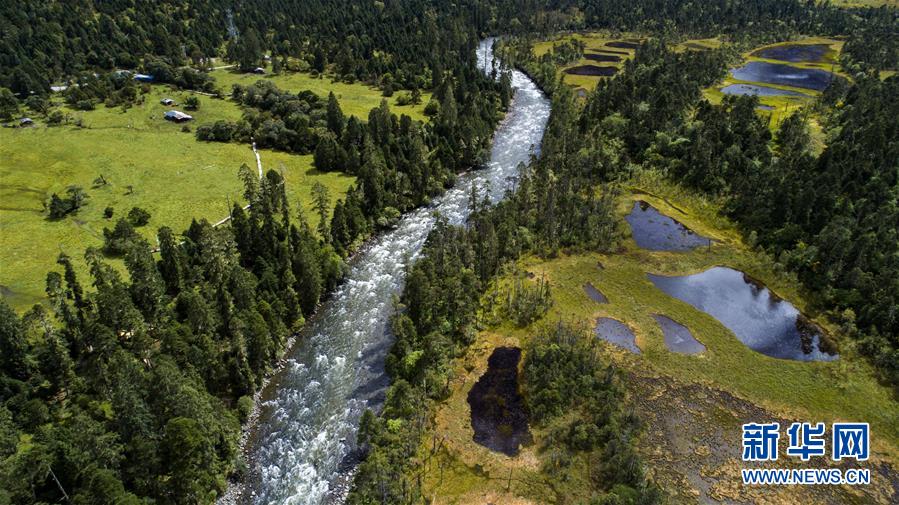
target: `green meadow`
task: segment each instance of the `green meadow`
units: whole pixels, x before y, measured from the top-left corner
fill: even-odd
[[[33,128],[0,128],[0,293],[18,311],[43,300],[45,274],[56,267],[55,259],[62,251],[74,258],[83,275],[86,269],[81,258],[86,247],[103,245],[102,230],[136,206],[151,212],[150,223],[138,230],[154,244],[156,230],[165,224],[177,232],[183,231],[194,217],[215,222],[227,216],[230,202],[240,201],[242,191],[237,172],[243,162],[255,168],[255,157],[249,145],[198,142],[192,132],[182,132],[182,126],[163,120],[162,114],[170,108],[159,103],[162,98],[171,98],[180,104],[189,94],[154,85],[141,103],[125,110],[100,106],[92,112],[65,110],[71,117],[69,124],[48,128],[40,117]],[[260,154],[264,169],[278,169],[284,174],[292,203],[302,204],[313,227],[318,219],[311,208],[311,187],[317,180],[329,188],[332,202],[343,195],[355,179],[339,173],[317,173],[312,167],[312,157],[262,150]],[[53,193],[64,194],[67,186],[82,186],[89,198],[83,208],[61,220],[49,220],[42,206]],[[200,110],[190,112],[196,119],[187,125],[192,130],[198,125],[222,119],[237,120],[242,111],[231,101],[200,96]],[[103,218],[106,206],[114,209],[113,219]],[[93,184],[101,175],[107,184]]]
[[[347,84],[322,75],[315,77],[308,73],[292,72],[262,75],[238,72],[233,68],[218,68],[209,73],[215,78],[218,86],[225,95],[229,94],[233,85],[238,84],[248,86],[260,80],[273,82],[278,88],[295,93],[304,90],[309,90],[325,98],[332,91],[338,100],[344,113],[366,120],[371,109],[379,106],[382,100],[386,99],[393,113],[400,115],[405,114],[417,120],[426,121],[427,117],[422,112],[432,94],[423,91],[421,104],[400,106],[395,102],[401,91],[395,92],[392,97],[386,98],[382,96],[381,90],[361,83]]]

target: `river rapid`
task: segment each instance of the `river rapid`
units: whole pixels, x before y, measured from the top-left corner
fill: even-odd
[[[257,396],[258,409],[244,441],[248,467],[244,484],[232,487],[220,503],[274,504],[306,505],[343,502],[356,465],[356,435],[359,419],[366,408],[379,409],[389,382],[383,363],[392,342],[387,326],[394,296],[401,294],[407,265],[418,257],[438,214],[457,225],[464,223],[470,212],[468,207],[471,185],[475,184],[482,195],[488,189],[491,201],[497,201],[514,185],[520,163],[526,163],[539,148],[550,112],[550,102],[527,76],[514,70],[512,81],[515,93],[507,114],[495,132],[489,163],[484,168],[458,177],[455,186],[429,206],[404,215],[396,228],[372,240],[352,261],[345,281],[301,331],[281,367]],[[478,65],[487,73],[493,68],[492,39],[485,39],[477,49]]]

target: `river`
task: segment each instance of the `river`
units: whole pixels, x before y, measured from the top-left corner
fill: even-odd
[[[550,102],[528,77],[515,70],[512,83],[516,91],[506,116],[495,132],[490,160],[486,167],[459,177],[455,186],[429,206],[405,215],[396,228],[374,239],[352,261],[347,279],[302,330],[285,363],[260,392],[257,416],[247,436],[245,449],[249,460],[246,481],[242,489],[231,488],[223,501],[259,504],[317,504],[342,502],[355,467],[355,438],[359,419],[366,408],[379,408],[389,382],[383,363],[392,341],[385,325],[392,310],[392,299],[402,291],[406,265],[417,258],[439,212],[452,224],[463,224],[469,213],[468,203],[471,185],[477,185],[481,194],[488,187],[491,200],[497,202],[514,183],[520,163],[527,163],[532,152],[538,150],[550,112]],[[492,38],[480,42],[477,52],[479,66],[489,73],[492,63]]]

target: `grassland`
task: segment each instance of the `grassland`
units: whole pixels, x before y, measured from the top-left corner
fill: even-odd
[[[379,106],[382,99],[388,100],[391,110],[398,115],[405,114],[417,120],[426,121],[427,117],[422,112],[431,95],[428,91],[422,93],[422,102],[418,105],[410,105],[400,106],[395,103],[400,92],[396,92],[391,98],[384,98],[380,90],[360,83],[349,84],[331,79],[325,76],[314,77],[308,73],[294,72],[262,75],[238,72],[233,68],[219,68],[209,73],[215,78],[218,87],[227,95],[234,84],[248,86],[260,80],[264,80],[272,82],[281,89],[296,93],[303,90],[309,90],[325,98],[332,91],[337,98],[344,113],[366,120],[371,109]]]
[[[539,57],[550,51],[555,44],[574,39],[584,43],[585,47],[584,53],[614,54],[621,57],[621,62],[605,62],[599,63],[584,57],[567,65],[560,67],[557,74],[563,78],[563,82],[577,89],[591,90],[595,88],[598,82],[607,77],[566,74],[565,70],[576,66],[585,65],[612,66],[620,69],[625,61],[633,57],[634,49],[607,47],[605,43],[620,40],[624,37],[631,41],[632,37],[626,35],[618,36],[605,32],[587,32],[585,33],[574,33],[562,35],[535,43],[532,49],[534,54]],[[605,53],[609,50],[627,54]]]
[[[44,299],[44,280],[47,272],[54,268],[57,255],[62,251],[77,259],[76,264],[83,273],[82,255],[85,247],[102,245],[102,230],[136,206],[148,210],[152,216],[149,224],[138,230],[154,243],[156,228],[165,224],[178,232],[186,228],[192,218],[205,218],[214,222],[228,215],[229,202],[240,201],[241,185],[236,173],[242,162],[255,167],[255,156],[247,145],[197,142],[192,132],[181,132],[182,127],[163,120],[162,115],[167,108],[158,102],[163,97],[170,97],[180,104],[188,94],[154,85],[141,103],[125,111],[103,107],[87,112],[68,111],[71,116],[81,120],[82,128],[71,124],[50,128],[40,122],[33,128],[0,129],[0,244],[0,287],[4,298],[19,311]],[[290,198],[306,207],[306,216],[314,225],[317,218],[312,211],[310,189],[315,180],[329,187],[333,200],[343,195],[353,181],[352,177],[336,173],[319,173],[313,170],[311,156],[297,156],[278,152],[260,151],[264,168],[282,169]],[[81,186],[90,195],[87,204],[76,213],[58,221],[48,220],[42,204],[54,193],[63,194],[69,185]],[[241,110],[230,101],[201,97],[201,107],[194,114],[197,124],[240,117]],[[103,212],[107,206],[114,207],[115,214],[112,220],[104,219]],[[93,181],[101,174],[109,184],[93,188]]]
[[[592,326],[597,317],[608,316],[624,322],[633,330],[643,354],[635,355],[602,341],[600,352],[626,372],[632,402],[650,424],[640,446],[659,478],[680,501],[696,502],[700,494],[725,501],[780,503],[817,502],[889,503],[899,452],[899,403],[888,389],[878,384],[871,367],[856,353],[854,342],[840,339],[839,330],[822,315],[811,313],[795,278],[781,271],[771,259],[745,245],[736,227],[718,214],[719,206],[653,177],[639,176],[629,182],[617,205],[623,246],[613,254],[563,254],[554,259],[524,258],[497,282],[501,287],[525,271],[550,280],[554,304],[548,315],[530,327],[519,329],[506,322],[483,329],[467,354],[456,361],[450,397],[438,407],[433,435],[421,445],[424,489],[440,503],[544,503],[554,501],[553,488],[579,489],[578,481],[590,472],[576,464],[568,482],[550,482],[539,470],[543,457],[538,448],[546,433],[532,426],[535,444],[524,447],[517,457],[509,457],[473,443],[467,395],[475,381],[484,373],[490,352],[497,346],[525,346],[537,325],[563,320]],[[839,339],[841,358],[833,362],[800,362],[771,358],[748,349],[716,319],[660,291],[647,279],[647,272],[674,275],[693,274],[721,264],[744,271],[799,308]],[[870,422],[872,427],[872,472],[881,472],[864,492],[843,487],[792,487],[759,490],[739,485],[739,424],[759,419]],[[686,253],[644,251],[636,246],[623,219],[637,198],[646,201],[700,233],[716,240],[713,246]],[[652,314],[664,314],[686,325],[708,349],[697,356],[671,353]],[[596,304],[581,289],[589,281],[609,298],[609,304]]]

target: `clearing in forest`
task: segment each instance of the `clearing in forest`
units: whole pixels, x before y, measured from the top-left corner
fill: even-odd
[[[0,129],[0,199],[0,233],[4,237],[0,257],[0,294],[18,311],[45,300],[44,285],[47,271],[57,268],[55,260],[62,251],[72,257],[81,274],[86,274],[83,253],[88,246],[103,246],[103,227],[111,228],[135,206],[147,210],[151,216],[148,224],[137,229],[154,245],[157,228],[167,225],[180,234],[194,218],[216,222],[229,214],[229,204],[241,200],[242,188],[237,172],[242,162],[255,169],[255,157],[249,145],[233,143],[210,143],[197,141],[192,130],[201,124],[239,119],[243,112],[232,101],[199,95],[200,109],[190,112],[181,105],[191,93],[173,90],[167,86],[153,85],[140,103],[125,110],[100,105],[94,111],[77,111],[62,107],[71,120],[66,124],[49,128],[44,118],[34,116],[34,127]],[[355,178],[339,173],[319,173],[312,168],[312,155],[301,156],[264,150],[260,152],[264,169],[282,170],[287,182],[287,190],[292,206],[301,201],[313,228],[318,220],[312,208],[311,186],[317,181],[329,188],[332,203],[343,196]],[[88,196],[82,209],[59,220],[50,220],[43,206],[54,193],[64,197],[68,186],[80,186]],[[163,120],[164,112],[175,109],[187,112],[196,119],[182,125]],[[175,106],[161,105],[162,98],[173,98]],[[104,217],[106,207],[114,209],[112,219]]]

